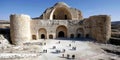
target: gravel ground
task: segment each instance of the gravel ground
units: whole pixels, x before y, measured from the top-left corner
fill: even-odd
[[[5,43],[0,44],[0,60],[72,60],[74,59],[72,59],[72,55],[75,55],[75,59],[74,60],[110,60],[114,59],[112,60],[120,60],[120,56],[116,54],[107,52],[103,49],[108,49],[113,51],[113,49],[116,51],[120,51],[119,48],[120,50],[119,46],[115,46],[107,44],[102,44],[86,41],[79,41],[71,40],[73,41],[67,40],[57,40],[51,39],[53,40],[32,40],[34,41],[24,43],[24,45],[22,46],[16,46]],[[53,48],[54,45],[57,48]],[[46,51],[42,52],[44,51],[42,50],[47,50],[47,53]],[[69,58],[67,58],[67,55],[69,55]],[[74,47],[77,49],[72,49]],[[63,53],[64,48],[65,50]],[[64,58],[63,56],[64,53]]]

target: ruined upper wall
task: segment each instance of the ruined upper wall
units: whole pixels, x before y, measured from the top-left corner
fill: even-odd
[[[63,2],[59,2],[57,3],[52,7],[46,9],[45,12],[37,19],[46,19],[55,20],[53,19],[58,20],[79,20],[83,19],[82,12],[79,10],[75,8],[72,8],[65,3]]]

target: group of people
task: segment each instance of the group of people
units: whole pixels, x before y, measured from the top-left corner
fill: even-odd
[[[68,59],[70,59],[70,55],[68,53],[66,57]],[[71,58],[74,59],[75,59],[75,55],[72,55]],[[63,53],[62,55],[63,59],[65,56]]]
[[[62,56],[63,58],[67,57],[65,58],[70,59],[70,55],[71,54],[66,54],[66,57],[64,53],[67,51],[65,49],[59,50],[57,48],[56,53],[63,53]],[[74,59],[75,59],[75,55],[73,55],[75,54],[71,55],[71,58]],[[47,53],[47,49],[45,49],[44,48],[43,53]],[[72,47],[72,50],[76,50],[76,47]],[[56,49],[56,46],[53,46],[52,49]],[[58,41],[57,44],[60,44],[62,42]],[[69,44],[69,48],[70,47],[73,45]],[[45,45],[46,45],[46,43],[42,43]]]
[[[67,59],[70,59],[70,56],[68,53],[66,56]],[[74,53],[71,57],[73,59],[75,59],[75,56]],[[76,47],[72,47],[72,50],[76,50]],[[63,48],[62,52],[65,53],[66,50],[64,49]],[[62,54],[63,59],[65,56],[65,55],[66,54]],[[69,44],[69,48],[70,47],[73,45]],[[62,42],[58,41],[59,44]],[[75,42],[74,41],[74,43],[75,43]]]

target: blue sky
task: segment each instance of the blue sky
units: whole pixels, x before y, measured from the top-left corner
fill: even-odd
[[[45,9],[50,7],[54,5],[55,3],[60,2],[64,2],[70,6],[74,8],[76,8],[82,11],[83,17],[86,18],[93,15],[106,14],[111,16],[111,20],[114,21],[120,21],[120,0],[0,0],[0,20],[9,20],[9,15],[12,14],[26,14],[31,16],[32,17],[37,17],[41,15],[45,10]]]

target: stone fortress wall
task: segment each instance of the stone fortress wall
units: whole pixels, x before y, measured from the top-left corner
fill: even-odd
[[[92,38],[99,42],[105,42],[110,39],[111,33],[111,21],[109,16],[107,15],[101,15],[91,16],[88,18],[83,18],[82,15],[81,11],[74,8],[69,7],[68,5],[62,2],[57,2],[59,3],[56,3],[53,7],[49,8],[46,10],[45,11],[40,17],[32,18],[31,18],[27,15],[15,15],[15,14],[10,16],[10,21],[11,29],[10,27],[11,33],[11,38],[13,42],[13,43],[18,44],[22,44],[23,42],[32,40],[47,39],[62,38]]]
[[[84,30],[88,33],[87,34],[91,35],[89,36],[91,37],[98,41],[99,42],[107,42],[111,36],[111,21],[110,16],[106,15],[99,15],[97,16],[92,16],[87,19],[85,19],[84,26],[86,29]]]
[[[76,37],[77,37],[78,32],[76,31],[80,28],[84,28],[83,27],[82,25],[81,27],[79,23],[81,22],[78,20],[73,20],[75,21],[71,20],[31,20],[31,34],[37,37],[36,38],[36,39],[40,39],[41,37],[40,38],[41,34],[45,34],[46,38],[50,39],[49,38],[50,34],[51,36],[52,34],[53,38],[57,38],[59,36],[57,35],[59,31],[63,31],[65,33],[65,37],[68,38],[72,37],[69,35],[73,34],[75,38]],[[44,33],[43,31],[41,32],[40,30],[44,30]],[[45,33],[46,32],[48,33]]]

